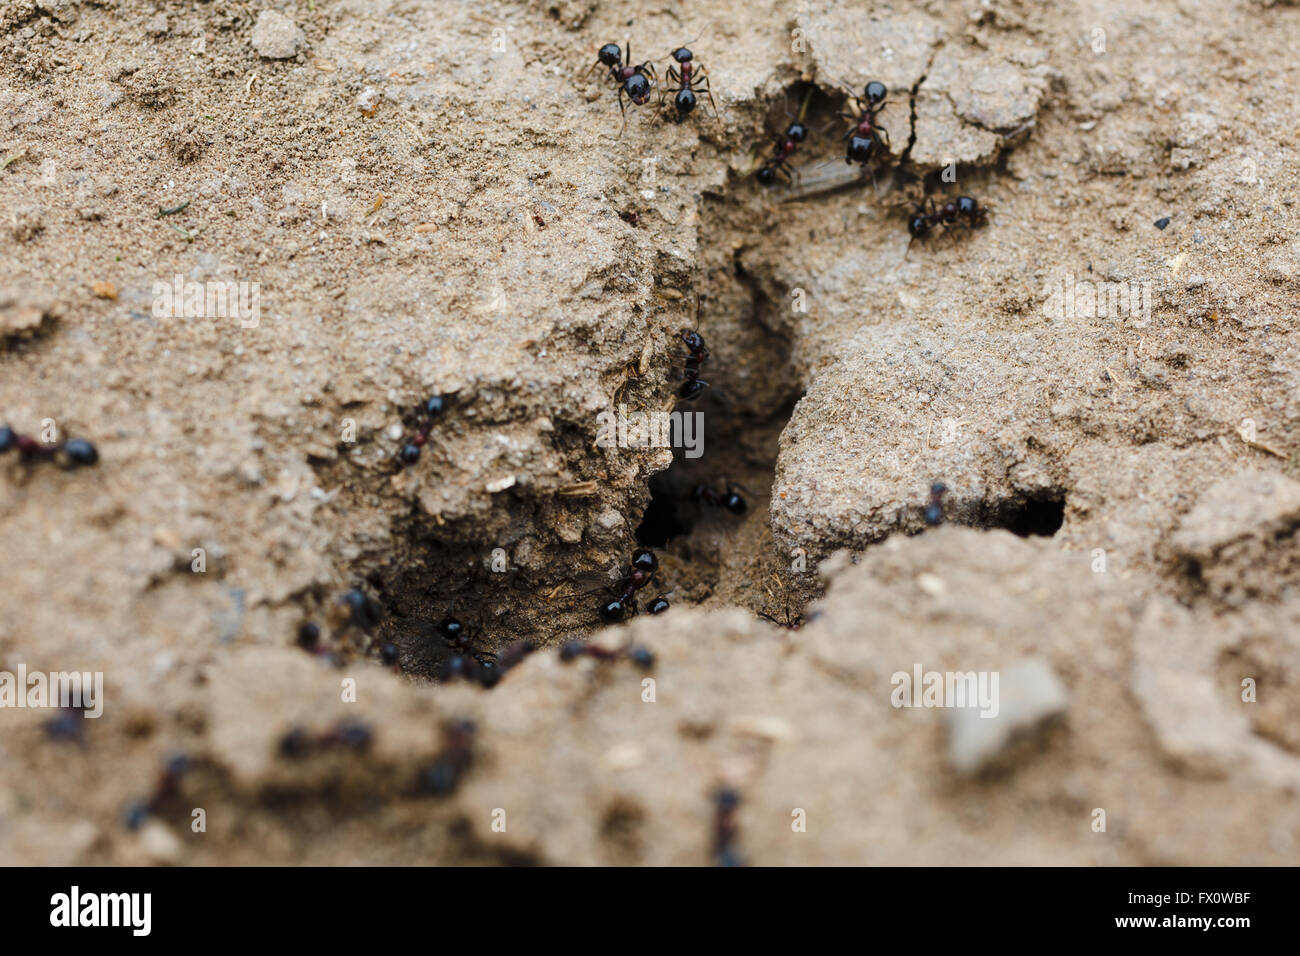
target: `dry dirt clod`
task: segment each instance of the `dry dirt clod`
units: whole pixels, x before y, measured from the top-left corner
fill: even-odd
[[[306,49],[307,44],[305,35],[299,26],[283,14],[273,10],[264,10],[259,13],[253,28],[250,42],[259,55],[268,59],[289,59]]]

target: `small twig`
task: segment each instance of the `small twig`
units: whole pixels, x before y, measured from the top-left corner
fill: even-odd
[[[161,217],[178,213],[186,209],[190,204],[190,200],[187,200],[176,206],[168,208],[159,208],[158,216]]]

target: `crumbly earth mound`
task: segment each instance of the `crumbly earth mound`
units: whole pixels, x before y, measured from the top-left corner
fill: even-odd
[[[102,671],[104,716],[70,723],[55,711],[0,706],[0,861],[7,863],[713,863],[723,855],[753,863],[1295,863],[1300,852],[1300,569],[1300,402],[1296,6],[1263,2],[934,3],[725,2],[676,14],[612,0],[477,5],[356,0],[275,3],[0,0],[0,422],[25,435],[92,439],[100,461],[77,470],[0,455],[0,672]],[[620,117],[616,91],[590,67],[601,44],[632,39],[631,62],[654,59],[662,84],[669,50],[689,40],[713,94],[680,124],[654,99]],[[1001,712],[976,726],[946,709],[895,706],[896,676],[915,669],[1004,676]],[[619,408],[702,413],[704,455],[601,443],[599,414]],[[491,690],[437,677],[450,652],[433,625],[450,612],[472,624],[480,653],[529,639],[539,647]],[[595,608],[641,538],[656,547],[669,613],[603,629]],[[842,118],[869,79],[885,82],[889,154],[868,173],[843,162]],[[908,215],[961,193],[987,209],[984,225],[909,236]],[[800,111],[811,133],[791,159],[793,181],[762,189],[752,174]],[[708,341],[704,395],[680,404],[687,326]],[[335,602],[356,587],[384,609],[376,627],[341,626]],[[691,499],[697,484],[738,488],[750,505],[742,516]],[[737,793],[734,846],[716,845],[717,788]],[[945,483],[943,526],[922,519],[934,481]],[[557,648],[577,638],[609,652],[562,661]],[[323,626],[316,654],[295,646],[304,620]],[[418,462],[403,466],[398,453],[427,427]],[[416,411],[431,394],[447,399],[430,423]],[[655,655],[641,667],[623,652],[633,642]]]

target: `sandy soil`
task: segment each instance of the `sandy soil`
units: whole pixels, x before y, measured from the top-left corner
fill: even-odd
[[[1300,9],[1265,2],[778,2],[645,6],[598,0],[539,3],[0,1],[0,422],[25,435],[93,440],[100,461],[82,469],[0,456],[0,670],[103,672],[102,718],[0,706],[0,861],[7,863],[852,863],[1284,864],[1300,861],[1300,355],[1297,350]],[[689,41],[714,100],[678,124],[655,97],[622,120],[612,85],[588,69],[602,43],[626,41],[664,77],[672,48]],[[1001,674],[1001,713],[981,723],[950,709],[894,706],[894,675],[914,670]],[[701,412],[705,453],[601,445],[599,415],[618,408]],[[655,545],[669,612],[603,628],[596,609],[639,541]],[[435,625],[451,612],[471,626],[478,653],[536,645],[492,690],[441,676],[452,654]],[[844,110],[869,79],[886,83],[889,152],[866,173],[844,163]],[[909,236],[910,214],[961,193],[988,209],[983,227]],[[166,308],[162,287],[256,291],[257,314]],[[800,109],[811,134],[790,159],[792,182],[762,187],[754,174]],[[689,326],[708,341],[704,395],[679,404]],[[414,465],[399,462],[429,395],[447,398]],[[694,487],[733,484],[749,503],[743,516],[691,500]],[[355,588],[382,610],[373,626],[344,621],[337,601]],[[922,520],[933,481],[947,485],[942,526]],[[298,646],[304,621],[323,629],[314,653]],[[719,787],[740,797],[729,823],[716,804]],[[562,661],[566,640],[605,650]]]

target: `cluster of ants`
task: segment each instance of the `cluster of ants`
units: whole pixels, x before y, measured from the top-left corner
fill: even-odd
[[[851,123],[845,135],[845,162],[865,166],[892,152],[888,130],[879,123],[878,116],[886,107],[888,91],[884,83],[874,80],[866,83],[861,96],[847,90],[855,109],[839,114]],[[617,93],[623,122],[619,135],[626,129],[626,104],[645,105],[659,81],[654,64],[649,60],[632,65],[630,41],[623,50],[616,42],[603,45],[588,73],[602,66]],[[666,76],[676,91],[673,98],[676,122],[681,122],[697,108],[699,92],[707,96],[716,117],[717,113],[704,68],[696,64],[693,51],[684,45],[669,53],[676,65],[668,67]],[[984,223],[986,211],[972,197],[962,196],[935,206],[932,197],[909,218],[908,229],[914,238],[926,238],[935,226],[976,228]],[[779,181],[791,183],[797,174],[788,161],[810,134],[804,118],[812,91],[808,91],[797,116],[777,138],[773,150],[754,175],[760,184],[770,187]],[[682,385],[681,398],[692,398],[702,385],[687,395],[690,380]],[[667,91],[661,91],[660,105],[662,109]]]
[[[648,60],[636,65],[631,64],[630,41],[623,51],[617,43],[604,44],[597,53],[597,60],[587,72],[602,66],[606,68],[608,79],[617,91],[623,120],[620,137],[626,125],[626,108],[625,97],[635,105],[645,105],[659,81],[653,62]],[[667,79],[677,87],[673,102],[677,122],[684,120],[698,105],[697,91],[707,96],[716,116],[716,106],[711,95],[708,78],[703,68],[695,66],[693,53],[688,47],[683,46],[671,51],[670,56],[677,64],[667,68]],[[660,107],[664,105],[665,94],[661,92]]]
[[[448,613],[436,626],[436,631],[456,653],[442,663],[439,673],[445,679],[466,679],[490,688],[496,685],[506,671],[536,649],[532,641],[517,641],[498,655],[474,647],[479,634]],[[849,92],[856,109],[840,114],[851,123],[844,137],[846,162],[867,166],[892,151],[888,131],[878,122],[889,92],[882,82],[867,82],[861,97]],[[653,62],[631,63],[631,47],[610,43],[601,46],[591,70],[602,66],[617,95],[625,126],[627,102],[644,106],[659,83]],[[597,608],[600,619],[608,623],[620,623],[639,613],[638,594],[653,581],[660,566],[653,550],[639,547],[607,598]],[[695,110],[702,94],[717,113],[706,74],[687,45],[670,52],[675,65],[668,68],[666,77],[673,85],[675,118],[679,123]],[[908,228],[913,237],[924,238],[937,226],[974,228],[984,223],[985,211],[974,199],[964,196],[936,205],[931,198],[909,218]],[[810,133],[804,120],[811,94],[809,90],[797,117],[778,138],[772,153],[755,174],[762,186],[791,181],[797,173],[788,162]],[[694,400],[710,385],[700,377],[711,353],[698,329],[684,328],[678,333],[687,350],[677,395],[680,400]],[[397,455],[405,467],[417,463],[434,425],[448,407],[444,396],[433,395],[414,411],[412,430]],[[356,627],[367,632],[378,623],[383,610],[358,588],[345,593],[334,609],[336,627]],[[697,485],[690,496],[698,505],[725,509],[736,516],[747,513],[746,499],[728,481],[722,489],[707,483]],[[572,640],[561,647],[560,656],[566,661],[584,655],[604,660],[625,656],[642,666],[653,666],[653,654],[638,646],[615,651]],[[310,621],[300,628],[299,643],[306,649],[323,654],[320,628]],[[924,516],[928,525],[941,522],[943,485],[935,484]],[[379,646],[379,657],[385,664],[398,666],[397,646],[385,642]],[[759,616],[788,629],[797,630],[802,622],[787,613],[783,621],[766,613]],[[661,593],[645,606],[650,614],[660,614],[669,609],[669,601]]]
[[[855,111],[841,111],[840,116],[851,123],[845,135],[845,163],[867,167],[874,161],[892,152],[888,131],[878,122],[878,116],[886,107],[887,87],[879,81],[867,82],[861,97],[849,90],[850,99],[856,106]],[[961,196],[955,200],[936,205],[931,196],[915,211],[908,221],[908,232],[915,238],[925,239],[935,226],[975,228],[984,224],[987,211],[971,197]],[[811,92],[805,96],[798,116],[777,139],[773,152],[756,173],[757,180],[764,186],[774,185],[778,180],[790,183],[798,173],[790,166],[789,159],[806,139],[809,131],[804,119]]]

